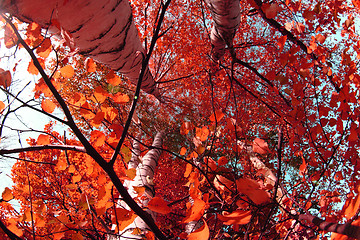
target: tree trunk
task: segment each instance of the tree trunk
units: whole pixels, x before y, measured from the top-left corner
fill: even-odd
[[[78,49],[79,53],[92,58],[129,78],[133,84],[137,84],[138,79],[145,53],[144,49],[140,41],[137,30],[133,21],[131,8],[128,1],[116,0],[101,1],[79,0],[72,1],[56,0],[3,0],[0,6],[3,12],[7,12],[26,22],[36,22],[43,28],[50,28],[50,30],[60,34]],[[160,97],[156,84],[147,66],[142,83],[142,89],[146,92],[153,95],[158,98]]]
[[[138,197],[138,203],[140,207],[146,207],[149,201],[154,197],[155,193],[153,182],[153,178],[154,174],[161,152],[158,148],[162,147],[164,132],[158,132],[153,140],[152,147],[156,147],[148,151],[144,157],[140,160],[140,150],[138,141],[134,140],[133,147],[133,152],[132,157],[128,165],[128,169],[132,168],[136,169],[136,176],[133,181],[127,180],[124,182],[124,186],[126,186],[130,195],[134,198]],[[117,233],[118,236],[108,238],[112,240],[117,239],[144,239],[146,233],[150,230],[144,221],[140,217],[136,217],[134,221],[123,230]],[[131,209],[124,202],[120,200],[117,205],[117,207],[122,208],[129,210]],[[145,187],[145,193],[140,197],[135,189],[136,188]],[[155,213],[148,209],[146,211],[155,219]],[[141,234],[135,235],[132,232],[136,229],[141,230]],[[117,225],[113,225],[113,229],[115,229]]]
[[[226,45],[232,48],[232,42],[239,25],[240,21],[240,11],[239,0],[205,0],[211,13],[214,23],[211,33],[210,38],[212,46],[212,51],[211,56],[214,61],[220,60],[224,54]]]

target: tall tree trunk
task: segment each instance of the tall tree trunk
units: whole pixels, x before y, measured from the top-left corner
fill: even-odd
[[[102,1],[80,0],[65,1],[63,0],[4,0],[0,5],[0,11],[9,13],[26,22],[36,22],[43,28],[50,28],[50,30],[61,33],[62,36],[72,42],[81,54],[92,58],[129,78],[133,84],[137,84],[145,52],[139,38],[137,30],[133,21],[132,13],[129,1],[115,0]],[[142,83],[142,89],[146,92],[153,95],[158,98],[160,97],[159,91],[153,78],[148,68],[146,68],[144,77]],[[60,24],[60,29],[55,28],[56,23]]]
[[[214,23],[211,33],[210,38],[212,46],[212,51],[211,56],[215,62],[220,60],[224,54],[226,45],[232,48],[232,42],[240,22],[240,11],[239,0],[206,0],[207,5],[211,13]]]
[[[141,207],[146,207],[149,201],[154,197],[155,193],[153,182],[153,178],[161,152],[158,148],[162,147],[164,132],[158,132],[155,137],[152,144],[153,148],[148,151],[142,159],[140,159],[140,150],[138,141],[134,140],[133,145],[133,152],[132,157],[128,165],[128,169],[132,168],[136,169],[136,176],[133,181],[127,180],[123,183],[128,189],[129,194],[134,198],[138,198],[138,202]],[[136,217],[134,221],[123,230],[118,233],[119,237],[109,237],[109,239],[144,239],[144,235],[150,230],[144,221],[140,217]],[[129,208],[124,202],[120,200],[117,205],[121,208],[129,210]],[[140,198],[136,189],[138,189],[142,187],[145,187],[145,192]],[[148,209],[146,211],[155,219],[155,213]],[[137,229],[141,230],[140,234],[134,236],[133,231]],[[112,228],[116,228],[115,224]]]

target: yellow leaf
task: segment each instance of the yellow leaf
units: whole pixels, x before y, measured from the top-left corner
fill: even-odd
[[[136,169],[135,168],[132,168],[125,170],[126,176],[133,180],[135,178],[136,174]]]
[[[61,75],[65,78],[71,78],[73,76],[75,72],[74,73],[74,69],[71,65],[67,65],[63,67],[60,70]]]
[[[11,190],[7,187],[6,187],[3,192],[2,195],[2,199],[5,201],[9,201],[13,199],[13,196]]]

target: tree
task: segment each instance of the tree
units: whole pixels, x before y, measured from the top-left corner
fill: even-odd
[[[39,25],[30,22],[24,34],[14,28],[14,20],[4,13],[5,45],[10,48],[19,42],[33,58],[28,70],[35,73],[33,64],[43,77],[36,85],[36,99],[31,101],[21,100],[18,93],[12,92],[10,71],[1,71],[2,90],[9,96],[4,102],[2,128],[6,127],[7,117],[17,112],[14,100],[52,118],[56,123],[49,124],[36,139],[29,139],[29,147],[2,149],[1,156],[17,153],[19,159],[13,170],[14,188],[4,190],[2,206],[3,215],[1,227],[6,233],[28,238],[46,238],[45,233],[54,238],[66,237],[76,239],[83,237],[97,239],[121,234],[119,225],[140,238],[144,233],[150,240],[154,235],[130,224],[137,214],[158,238],[217,239],[320,239],[334,239],[359,238],[358,147],[359,143],[358,82],[359,37],[355,30],[359,12],[359,3],[338,1],[292,2],[250,0],[245,2],[208,0],[205,5],[202,1],[189,2],[133,1],[134,21],[130,21],[131,11],[127,2],[113,2],[118,8],[108,4],[96,15],[93,11],[101,4],[94,1],[51,1],[44,5],[43,1],[2,3],[3,9],[24,21],[35,20]],[[129,27],[130,36],[135,39],[130,56],[138,60],[132,76],[124,68],[119,75],[103,66],[73,54],[72,36],[81,53],[94,58],[114,70],[120,70],[98,52],[86,50],[109,46],[103,42],[108,36],[98,26],[91,29],[89,37],[97,39],[89,42],[83,32],[87,29],[84,19],[101,21],[113,27],[112,22]],[[135,189],[135,195],[130,195],[124,186],[135,182],[142,176],[135,170],[134,156],[148,155],[139,152],[138,143],[150,151],[163,151],[153,178],[145,180],[155,184],[156,197],[150,205],[142,203],[142,187]],[[51,51],[49,32],[56,35],[54,27],[62,31],[66,45],[54,48],[57,58],[43,54]],[[150,146],[154,133],[159,129],[167,133],[163,145]],[[84,13],[76,14],[71,6],[87,2]],[[54,129],[60,122],[70,128],[65,136]],[[12,197],[21,202],[21,209],[12,209],[8,202]],[[147,90],[147,80],[155,78],[158,90]],[[160,99],[161,103],[139,92],[140,86]],[[129,205],[121,210],[116,208],[119,198]],[[156,222],[145,210],[159,211]],[[54,108],[62,109],[65,118],[53,115]],[[136,84],[136,90],[128,84],[127,79]],[[133,23],[137,24],[140,41],[136,40],[137,31]],[[44,180],[35,180],[42,172]],[[44,64],[52,58],[54,65]],[[119,14],[112,15],[111,8]],[[127,16],[123,21],[118,16]],[[156,83],[150,80],[150,87]],[[116,229],[111,231],[113,222]]]

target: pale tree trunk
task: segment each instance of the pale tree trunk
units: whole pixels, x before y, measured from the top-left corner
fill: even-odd
[[[49,28],[55,32],[61,31],[62,37],[75,47],[81,54],[92,58],[129,78],[133,84],[137,84],[145,52],[139,38],[137,30],[133,21],[132,12],[129,2],[124,0],[109,0],[105,1],[95,0],[72,0],[68,1],[62,0],[3,0],[0,4],[0,11],[9,13],[26,22],[36,22],[43,28]],[[153,95],[158,98],[160,97],[158,89],[154,80],[148,68],[146,68],[144,77],[142,83],[142,89],[146,92]],[[60,29],[55,28],[60,24]]]
[[[137,198],[139,206],[143,208],[147,206],[148,202],[154,197],[155,193],[154,185],[153,180],[154,175],[161,152],[162,151],[158,149],[162,147],[164,132],[158,132],[155,137],[152,144],[152,148],[146,153],[144,157],[140,158],[140,153],[139,142],[136,140],[134,140],[133,145],[133,152],[132,157],[128,165],[128,169],[132,168],[136,169],[136,177],[132,180],[126,180],[123,185],[127,187],[128,191],[132,198]],[[150,231],[150,230],[144,221],[138,216],[134,221],[123,230],[117,234],[119,236],[112,236],[108,239],[144,239],[146,232]],[[117,207],[126,209],[130,210],[126,203],[120,200],[117,204]],[[145,193],[140,197],[135,189],[136,188],[145,187]],[[155,219],[155,213],[148,209],[144,210],[147,212]],[[132,234],[135,229],[141,230],[141,233],[137,235]],[[115,224],[112,228],[116,228]]]
[[[352,237],[356,239],[360,239],[360,227],[355,225],[347,224],[343,224],[328,222],[324,220],[312,215],[308,213],[302,214],[298,214],[295,209],[289,209],[288,211],[290,216],[294,219],[291,226],[288,230],[292,229],[292,233],[289,232],[289,235],[287,239],[291,240],[300,239],[312,239],[315,235],[310,228],[306,230],[306,233],[300,233],[298,230],[300,226],[300,222],[310,222],[321,230],[325,231],[338,233]],[[238,145],[242,148],[248,153],[253,167],[258,171],[262,170],[266,183],[273,185],[271,186],[277,187],[277,194],[276,199],[279,205],[283,209],[288,209],[284,204],[286,193],[282,189],[279,184],[276,186],[277,178],[274,174],[256,155],[253,150],[252,146],[247,146],[242,142],[238,140]]]
[[[224,54],[226,45],[232,47],[234,37],[239,25],[240,21],[240,11],[239,0],[206,0],[207,5],[211,13],[214,23],[211,33],[210,38],[212,47],[212,51],[211,56],[214,61],[220,60]]]

